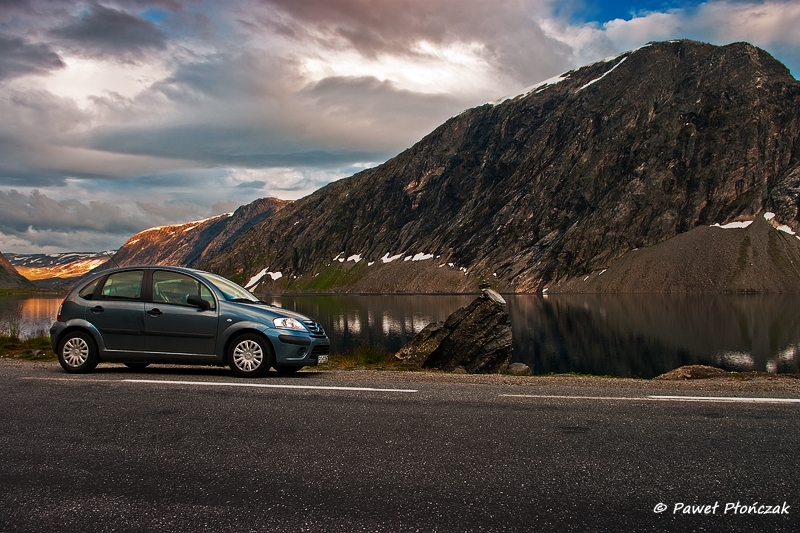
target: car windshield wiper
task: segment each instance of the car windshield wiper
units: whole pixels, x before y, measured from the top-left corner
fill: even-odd
[[[272,304],[259,300],[254,300],[246,298],[231,298],[227,301],[240,303],[257,304],[266,305],[272,307]]]

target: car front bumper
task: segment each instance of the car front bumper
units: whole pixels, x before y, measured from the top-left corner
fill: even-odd
[[[292,332],[284,331],[272,338],[277,365],[288,366],[314,366],[327,363],[330,352],[330,342],[327,336],[310,336],[306,334],[296,334]]]

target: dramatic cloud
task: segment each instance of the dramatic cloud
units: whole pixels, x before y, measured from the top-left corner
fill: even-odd
[[[116,57],[126,60],[133,58],[140,58],[149,52],[165,50],[167,38],[154,25],[142,18],[120,11],[93,4],[87,11],[64,27],[53,29],[51,35],[66,42],[86,55],[98,57]]]
[[[0,80],[30,74],[44,74],[48,72],[65,66],[60,57],[47,44],[27,44],[20,38],[0,35]]]
[[[634,2],[606,16],[606,10],[581,11],[581,4],[546,0],[230,0],[117,0],[97,1],[16,0],[0,2],[0,204],[0,250],[18,252],[75,248],[83,250],[117,247],[132,233],[154,225],[189,221],[232,210],[261,196],[297,199],[330,182],[391,158],[461,110],[513,93],[540,80],[655,40],[689,38],[721,44],[745,39],[767,50],[797,73],[800,69],[800,6],[791,1]]]

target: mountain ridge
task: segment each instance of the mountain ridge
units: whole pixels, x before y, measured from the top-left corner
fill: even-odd
[[[574,70],[536,84],[519,94],[461,112],[389,161],[330,184],[295,202],[261,198],[228,216],[146,230],[131,238],[107,265],[151,263],[178,264],[216,271],[261,293],[304,292],[421,293],[476,292],[483,282],[502,292],[608,291],[610,284],[591,286],[579,282],[622,261],[630,277],[643,280],[639,287],[619,282],[614,290],[668,292],[675,290],[800,292],[792,265],[800,252],[800,240],[776,235],[757,220],[750,231],[757,246],[745,246],[741,232],[721,234],[710,225],[756,219],[766,211],[788,226],[800,227],[800,83],[771,55],[747,43],[717,46],[685,40],[655,43]],[[687,282],[680,265],[633,262],[633,251],[674,249],[681,250],[683,262],[711,266],[708,253],[724,241],[738,250],[769,255],[765,285],[750,272],[736,283]],[[682,290],[638,274],[671,267]],[[735,272],[730,265],[719,271]]]
[[[464,111],[391,160],[321,189],[255,226],[203,266],[243,282],[264,268],[283,273],[279,280],[259,287],[259,291],[473,292],[486,279],[498,290],[529,293],[601,269],[631,249],[649,247],[698,226],[749,218],[768,209],[790,225],[797,222],[800,181],[800,83],[769,54],[744,42],[721,47],[690,41],[657,43],[569,72],[522,95]],[[409,258],[419,254],[432,257],[428,261],[381,263],[383,256]],[[347,257],[363,257],[350,266]]]
[[[8,254],[7,258],[17,271],[27,279],[31,281],[58,279],[72,279],[80,276],[93,269],[103,266],[116,251],[104,251],[102,252],[76,252],[41,254]]]
[[[133,235],[116,253],[106,266],[121,266],[141,264],[172,264],[193,267],[202,262],[208,257],[227,247],[240,235],[292,202],[276,198],[262,198],[240,207],[233,212],[187,223],[153,227]]]
[[[0,253],[0,288],[5,289],[30,289],[34,288],[32,283],[18,272],[15,267],[11,264],[4,254]]]

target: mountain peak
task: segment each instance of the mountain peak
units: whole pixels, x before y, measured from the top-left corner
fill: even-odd
[[[204,264],[229,276],[248,279],[266,267],[284,275],[270,290],[435,291],[473,291],[483,279],[502,290],[525,292],[540,290],[549,284],[602,269],[631,249],[651,246],[699,226],[707,226],[770,211],[790,225],[797,224],[800,181],[800,84],[769,54],[744,42],[721,47],[690,41],[659,42],[571,71],[502,102],[480,106],[453,117],[412,147],[382,165],[331,184],[260,223]],[[410,261],[382,262],[380,258],[397,256]],[[359,262],[340,261],[350,256],[364,258]],[[431,257],[425,261],[411,261],[414,256]]]

